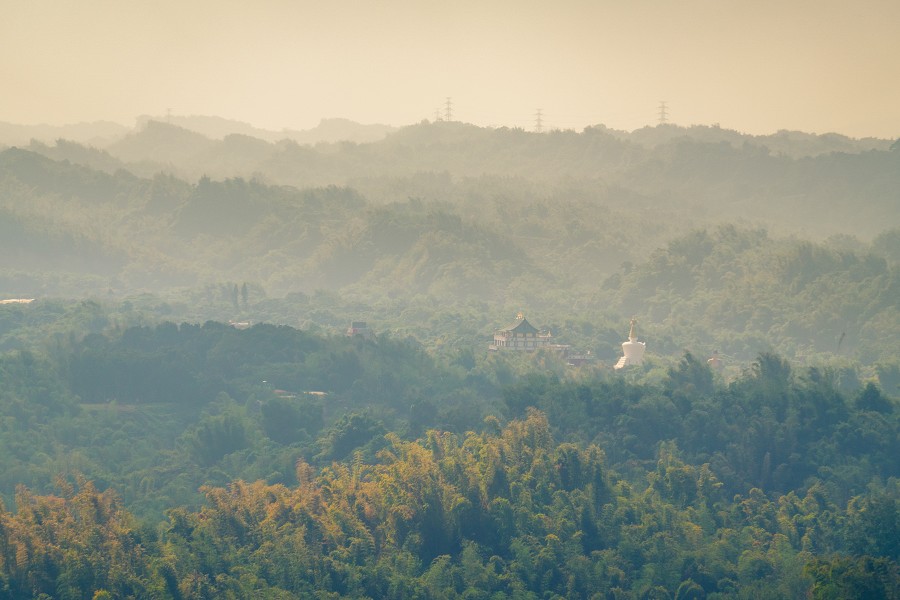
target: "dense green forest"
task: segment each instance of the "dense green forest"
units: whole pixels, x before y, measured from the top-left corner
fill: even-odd
[[[15,512],[2,513],[2,594],[82,598],[103,590],[117,597],[596,597],[798,597],[888,597],[898,589],[900,406],[873,383],[843,392],[834,371],[812,367],[797,371],[776,354],[761,354],[741,376],[730,383],[688,352],[656,383],[643,382],[640,370],[624,375],[589,368],[557,374],[539,368],[552,357],[464,354],[449,360],[432,356],[411,341],[323,336],[282,326],[258,325],[245,330],[211,323],[133,327],[76,337],[55,336],[46,352],[10,351],[0,361],[0,399],[3,416],[1,488]]]
[[[365,133],[367,141],[306,144],[245,129],[216,136],[228,123],[197,120],[204,133],[156,121],[99,148],[63,140],[0,150],[0,301],[0,343],[0,598],[898,598],[900,585],[900,147],[896,142],[789,133],[753,137],[714,127],[653,127],[629,133],[598,127],[540,134],[443,122]],[[560,351],[488,352],[493,332],[519,312],[585,360],[573,367]],[[613,370],[633,316],[648,352],[644,365]],[[346,337],[348,324],[366,320],[373,335]]]

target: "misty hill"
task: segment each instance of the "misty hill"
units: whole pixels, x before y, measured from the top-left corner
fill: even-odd
[[[681,139],[689,139],[700,142],[716,144],[724,142],[736,148],[746,144],[765,147],[774,155],[784,155],[794,158],[812,157],[835,152],[850,153],[858,153],[873,150],[889,150],[893,140],[870,138],[857,139],[834,133],[828,133],[819,135],[798,131],[781,130],[773,134],[753,136],[717,126],[698,126],[682,127],[670,124],[646,127],[629,132],[606,130],[618,137],[651,148]]]
[[[143,129],[150,122],[163,122],[198,133],[212,139],[223,139],[230,135],[240,135],[255,138],[269,142],[275,142],[286,139],[302,144],[332,143],[343,141],[362,143],[378,141],[397,129],[391,126],[378,124],[361,124],[348,119],[338,118],[322,118],[316,127],[306,130],[283,129],[279,130],[269,130],[252,126],[248,123],[212,116],[203,116],[199,115],[155,117],[143,114],[138,119],[137,130]]]
[[[193,185],[166,175],[138,179],[123,169],[110,174],[16,149],[0,153],[0,170],[7,191],[2,201],[10,212],[24,216],[39,214],[66,230],[87,230],[97,239],[114,240],[138,261],[123,282],[135,289],[160,281],[137,275],[151,269],[159,276],[193,273],[210,277],[265,281],[282,291],[306,291],[352,285],[383,290],[395,285],[398,291],[445,289],[435,295],[446,299],[502,297],[517,277],[545,279],[535,294],[575,285],[590,286],[624,260],[637,260],[651,249],[636,242],[641,217],[565,192],[545,197],[526,182],[485,178],[454,183],[453,178],[421,176],[410,181],[411,189],[445,188],[461,203],[414,199],[375,206],[353,189],[333,186],[300,190],[241,179],[218,181],[205,178]],[[644,232],[667,230],[652,224]],[[611,229],[624,224],[628,232],[616,232]],[[163,270],[153,264],[169,264]]]
[[[29,145],[23,147],[28,150],[57,161],[66,161],[111,174],[121,169],[126,169],[126,164],[122,160],[115,158],[107,152],[92,146],[88,146],[64,139],[57,139],[52,146],[33,139]],[[132,166],[132,171],[139,171]]]
[[[58,139],[64,139],[83,144],[101,146],[126,134],[130,128],[120,124],[107,121],[95,121],[97,122],[82,123],[58,126],[45,124],[27,125],[0,122],[0,146],[26,146],[33,140],[45,143],[50,143]]]
[[[741,230],[728,226],[711,231],[701,230],[673,240],[640,265],[626,267],[603,283],[604,295],[615,309],[645,315],[650,323],[678,324],[676,337],[658,342],[667,352],[677,352],[678,348],[693,347],[710,354],[716,348],[727,354],[746,356],[754,348],[776,348],[787,355],[796,356],[816,351],[837,354],[855,354],[868,363],[900,352],[900,312],[896,302],[900,289],[900,271],[877,255],[795,240],[772,239],[762,230]]]
[[[347,141],[355,143],[365,143],[378,141],[398,129],[396,127],[379,124],[361,124],[348,119],[340,118],[321,119],[317,126],[308,130],[284,130],[286,134],[277,139],[287,138],[302,144],[333,143],[343,141]]]
[[[64,208],[66,201],[78,199],[89,202],[98,207],[106,205],[118,205],[129,202],[128,194],[135,191],[132,185],[141,181],[129,172],[121,170],[114,175],[65,160],[59,161],[51,159],[35,152],[13,148],[0,152],[0,173],[10,176],[5,183],[10,187],[5,198],[8,207],[26,211],[39,208],[16,202],[31,193],[37,196],[49,196],[51,201],[58,203]],[[54,149],[64,152],[68,148],[78,149],[82,156],[86,154],[79,146],[57,145]]]
[[[459,203],[460,191],[452,188],[461,181],[485,176],[520,179],[549,191],[561,185],[581,196],[602,203],[607,196],[628,196],[631,210],[675,211],[698,224],[732,220],[760,226],[782,233],[822,238],[845,232],[871,239],[886,228],[900,225],[896,190],[900,185],[900,151],[887,149],[865,149],[866,143],[834,135],[812,136],[783,132],[769,139],[747,136],[715,128],[680,128],[669,126],[639,130],[628,136],[601,127],[538,134],[512,129],[488,129],[460,123],[422,123],[396,131],[380,141],[361,145],[348,142],[307,146],[288,140],[272,143],[237,132],[216,140],[171,124],[149,121],[144,128],[109,146],[102,161],[95,151],[78,152],[33,146],[34,151],[112,171],[115,161],[144,178],[163,171],[194,182],[205,175],[217,180],[238,177],[303,188],[333,185],[354,187],[373,202],[390,203],[410,196]],[[453,185],[427,189],[416,186],[422,174],[449,173]],[[777,140],[780,150],[774,153],[765,143]],[[814,155],[804,155],[810,146],[818,148]],[[825,152],[825,148],[853,150]]]
[[[215,142],[204,135],[179,127],[156,121],[149,121],[141,128],[107,147],[108,152],[126,162],[138,163],[143,161],[157,163],[174,169],[196,156],[201,155],[215,146]]]
[[[203,177],[196,185],[165,174],[143,179],[121,169],[112,174],[14,149],[0,153],[0,208],[7,233],[0,292],[13,297],[58,294],[154,292],[161,295],[228,282],[251,282],[258,294],[314,296],[318,291],[337,292],[357,303],[340,309],[338,300],[327,302],[329,324],[373,311],[398,328],[473,344],[470,332],[497,327],[496,319],[523,309],[540,313],[553,331],[583,329],[564,324],[575,314],[593,324],[585,332],[623,323],[634,313],[647,320],[659,351],[676,355],[685,343],[747,357],[766,347],[790,354],[845,352],[872,362],[898,351],[897,268],[888,262],[894,230],[886,230],[872,247],[880,256],[870,255],[867,243],[848,234],[824,245],[767,234],[764,230],[731,227],[698,228],[698,219],[686,218],[681,207],[654,205],[655,199],[580,183],[541,185],[518,178],[459,178],[436,174],[386,181],[380,193],[415,194],[406,200],[375,204],[351,187],[291,188],[237,178],[219,181]],[[461,311],[469,321],[456,330],[431,323],[427,312],[411,323],[398,316],[415,304],[432,312]],[[622,332],[608,337],[575,334],[569,340],[594,349],[600,356],[615,355]],[[296,307],[288,303],[268,312],[266,319],[297,323]],[[894,160],[893,153],[876,152],[849,158]],[[429,201],[430,189],[445,196]],[[66,258],[53,263],[51,254]]]
[[[61,230],[48,220],[37,217],[25,217],[17,215],[6,209],[0,208],[0,254],[3,258],[1,270],[32,272],[57,271],[76,273],[89,273],[99,276],[115,275],[126,263],[115,249],[72,230]]]
[[[25,146],[34,141],[44,144],[52,143],[60,139],[100,148],[104,148],[126,136],[143,130],[151,122],[165,123],[218,140],[236,134],[264,140],[271,143],[286,139],[302,144],[333,143],[343,141],[362,143],[378,141],[397,129],[393,126],[378,124],[362,124],[345,118],[323,118],[316,127],[305,130],[284,129],[272,130],[255,127],[248,123],[212,116],[191,115],[187,116],[158,116],[142,115],[136,118],[136,125],[132,127],[108,121],[58,125],[38,124],[30,125],[0,122],[0,147]]]

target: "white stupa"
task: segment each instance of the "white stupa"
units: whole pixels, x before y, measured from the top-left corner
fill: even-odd
[[[614,367],[616,370],[633,365],[641,365],[643,361],[643,357],[646,349],[646,343],[636,341],[635,327],[636,319],[632,317],[630,325],[629,340],[622,343],[622,347],[624,356],[621,357]]]

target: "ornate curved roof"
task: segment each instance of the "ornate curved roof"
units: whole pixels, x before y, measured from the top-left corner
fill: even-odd
[[[526,334],[537,333],[538,329],[533,326],[523,317],[522,317],[509,326],[499,330],[501,332],[505,332]]]

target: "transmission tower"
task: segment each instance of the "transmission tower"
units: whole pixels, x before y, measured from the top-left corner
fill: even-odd
[[[665,124],[668,122],[668,118],[667,105],[666,101],[660,101],[658,117],[659,124]]]
[[[535,131],[538,133],[542,133],[543,124],[542,117],[542,109],[538,108],[535,115]]]
[[[452,104],[451,97],[446,97],[445,106],[445,121],[452,121]]]

